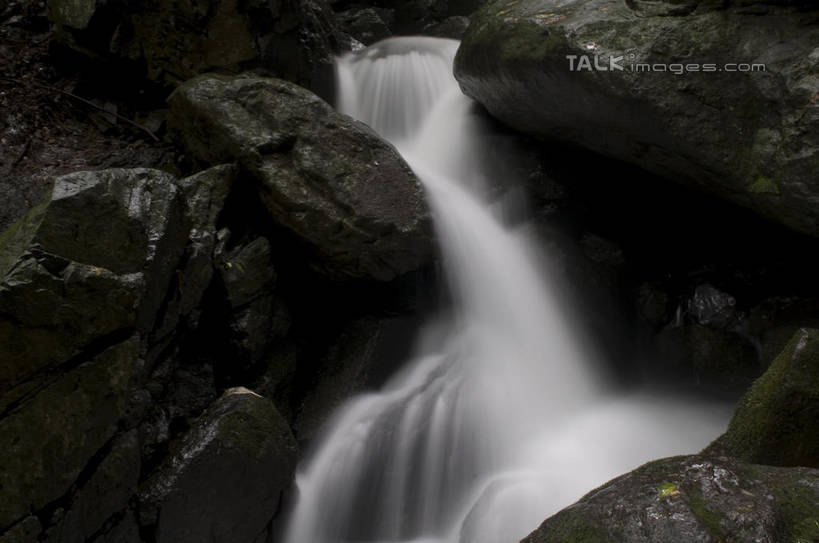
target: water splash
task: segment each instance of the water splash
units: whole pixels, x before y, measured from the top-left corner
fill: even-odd
[[[418,355],[379,392],[354,398],[335,415],[314,454],[299,468],[296,478],[298,500],[287,525],[286,543],[396,542],[499,543],[518,541],[549,515],[611,477],[654,457],[696,450],[721,431],[726,415],[719,406],[700,405],[695,408],[668,398],[645,396],[618,398],[608,396],[594,363],[570,324],[537,246],[523,228],[506,228],[486,196],[494,180],[487,177],[485,126],[452,77],[452,62],[459,42],[433,38],[393,38],[338,61],[339,110],[367,123],[395,145],[424,184],[435,221],[447,278],[453,297],[452,315],[431,325]]]

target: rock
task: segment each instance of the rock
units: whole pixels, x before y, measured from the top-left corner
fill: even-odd
[[[0,236],[0,359],[9,361],[0,371],[0,393],[39,371],[66,361],[95,340],[135,328],[145,334],[151,330],[183,250],[188,232],[174,178],[155,169],[113,169],[93,172],[80,172],[56,178],[51,199],[37,207]]]
[[[225,253],[221,258],[220,274],[227,294],[228,301],[233,308],[241,307],[249,303],[266,291],[271,291],[275,287],[276,273],[272,265],[270,244],[265,237],[258,237],[245,245],[239,246]]]
[[[264,66],[276,75],[315,89],[329,89],[332,81],[332,57],[341,51],[345,40],[336,27],[332,12],[324,0],[266,2],[262,0],[199,0],[192,2],[179,2],[175,0],[157,0],[137,5],[118,0],[48,0],[49,14],[56,27],[56,42],[85,56],[104,62],[114,70],[122,71],[128,80],[143,77],[150,81],[172,87],[198,74],[213,71],[234,72]]]
[[[781,468],[748,464],[730,458],[716,458],[695,455],[663,459],[649,463],[594,490],[575,503],[548,519],[521,543],[561,543],[565,542],[624,543],[745,541],[812,541],[819,537],[819,471],[806,468]]]
[[[217,238],[217,222],[227,199],[238,175],[238,167],[232,165],[219,165],[179,181],[184,197],[187,221],[192,225],[189,236],[189,241],[185,256],[186,264],[182,272],[183,282],[180,297],[180,313],[188,316],[198,305],[213,276],[214,268],[213,261]]]
[[[369,7],[358,9],[354,8],[341,12],[336,13],[336,17],[341,28],[348,34],[360,42],[365,45],[370,45],[378,41],[386,38],[392,35],[392,32],[379,13],[374,8]]]
[[[666,367],[682,369],[699,383],[713,384],[722,386],[749,385],[762,371],[754,345],[746,338],[733,331],[692,323],[679,326],[668,326],[659,333],[656,339],[661,360]]]
[[[725,328],[736,325],[737,317],[735,308],[736,302],[733,296],[717,289],[708,283],[696,287],[693,297],[689,302],[688,313],[699,324]]]
[[[819,193],[812,181],[819,166],[819,80],[817,76],[819,29],[814,12],[770,3],[732,4],[723,10],[719,2],[620,2],[613,0],[501,0],[492,2],[475,14],[457,55],[454,71],[463,91],[485,106],[490,113],[511,127],[547,140],[565,142],[625,161],[678,182],[721,196],[799,231],[819,236]],[[664,66],[684,74],[657,72]],[[697,73],[686,67],[696,64],[701,68]],[[728,63],[736,63],[736,71],[728,71]],[[593,69],[595,60],[606,71]]]
[[[59,524],[49,532],[46,542],[63,543],[84,543],[88,535],[96,533],[111,516],[124,510],[130,498],[136,493],[140,470],[140,445],[137,431],[133,430],[114,440],[109,453],[104,457],[95,471],[72,499],[68,510]]]
[[[349,398],[379,384],[406,359],[412,338],[406,319],[398,317],[377,319],[368,317],[354,321],[344,328],[330,347],[317,368],[310,368],[310,390],[299,407],[293,428],[299,441],[310,441],[336,408]]]
[[[39,510],[66,493],[89,461],[116,432],[118,423],[124,413],[132,377],[137,369],[138,341],[133,338],[105,350],[92,359],[45,385],[30,398],[0,415],[0,450],[4,451],[4,460],[0,467],[0,531],[7,528],[33,510]]]
[[[296,461],[296,443],[286,423],[271,402],[246,389],[231,388],[209,408],[182,439],[178,447],[147,482],[140,493],[141,507],[140,519],[143,525],[155,525],[155,541],[179,543],[209,541],[216,543],[250,543],[266,526],[276,511],[283,488],[290,483]]]
[[[16,524],[0,536],[0,543],[36,543],[39,541],[38,537],[42,530],[41,524],[39,520],[36,516],[31,515]]]
[[[427,26],[424,30],[424,34],[430,36],[454,39],[461,40],[468,27],[470,22],[468,17],[459,15],[448,17],[439,22]]]
[[[638,314],[646,324],[648,324],[652,330],[657,330],[670,321],[673,313],[673,307],[670,298],[668,294],[659,283],[644,283],[639,286],[637,290],[636,297]]]
[[[819,467],[819,433],[815,424],[819,417],[819,329],[800,329],[765,373],[756,381],[739,402],[726,433],[710,446],[711,450],[725,453],[747,461],[780,466],[802,466]]]
[[[388,280],[417,268],[427,261],[430,255],[430,221],[419,182],[392,146],[383,141],[366,126],[338,113],[315,95],[284,81],[251,77],[224,78],[204,76],[184,84],[170,98],[169,129],[174,138],[198,160],[212,164],[238,160],[258,184],[260,197],[274,220],[287,228],[311,247],[317,267],[334,279],[361,278]]]
[[[139,533],[139,527],[133,513],[128,511],[121,521],[114,525],[111,529],[99,536],[93,539],[91,543],[142,543]]]

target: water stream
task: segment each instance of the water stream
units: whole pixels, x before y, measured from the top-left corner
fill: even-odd
[[[394,38],[338,60],[339,110],[366,123],[395,145],[422,181],[434,219],[445,273],[452,296],[452,309],[425,328],[413,359],[379,391],[354,398],[335,414],[312,454],[299,466],[296,478],[297,496],[284,533],[286,543],[408,542],[443,543],[509,543],[519,541],[548,516],[610,478],[653,458],[697,451],[724,430],[727,414],[724,406],[675,398],[667,394],[633,393],[625,397],[607,387],[592,353],[574,327],[551,275],[549,260],[520,218],[512,222],[492,194],[499,181],[487,175],[485,129],[470,100],[462,95],[451,73],[457,41],[431,38]]]

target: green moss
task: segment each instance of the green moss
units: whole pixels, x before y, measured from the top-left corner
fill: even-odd
[[[735,411],[726,434],[715,443],[715,447],[725,447],[730,454],[747,461],[775,465],[795,465],[819,467],[819,431],[815,423],[819,414],[819,330],[800,329],[794,336],[763,376],[757,379],[740,401]]]
[[[658,488],[659,498],[673,498],[678,497],[680,493],[678,488],[676,484],[668,482],[663,482]]]
[[[720,517],[709,508],[709,504],[701,495],[698,491],[686,493],[686,503],[693,514],[699,522],[714,538],[718,542],[724,541],[723,531]]]
[[[11,269],[22,252],[27,248],[43,217],[45,211],[51,199],[47,199],[31,209],[19,220],[0,233],[0,280]]]
[[[781,191],[775,181],[766,176],[760,175],[748,186],[748,191],[754,194],[768,194],[779,195]]]

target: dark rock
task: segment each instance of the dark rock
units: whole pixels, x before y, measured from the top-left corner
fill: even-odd
[[[655,331],[670,322],[674,309],[669,294],[658,283],[644,283],[638,287],[636,297],[638,313],[642,320],[649,325]]]
[[[737,385],[749,385],[762,371],[756,349],[749,339],[733,331],[692,323],[679,326],[668,326],[658,334],[656,339],[661,360],[665,367],[672,369],[680,369],[700,383],[712,384],[724,386]]]
[[[38,537],[42,530],[41,524],[38,518],[32,515],[27,517],[16,524],[11,528],[0,536],[0,543],[35,543],[39,541]]]
[[[737,324],[736,301],[733,296],[717,289],[711,285],[707,284],[696,287],[694,294],[689,303],[688,314],[699,324],[725,328],[733,326]]]
[[[819,32],[815,10],[802,11],[765,2],[748,8],[731,4],[724,10],[718,2],[618,2],[607,0],[557,2],[553,0],[501,0],[490,3],[475,15],[457,54],[455,72],[464,92],[485,106],[496,117],[516,129],[549,140],[566,142],[635,164],[654,173],[728,199],[801,232],[819,236],[818,195],[812,180],[819,169],[819,81],[815,76],[818,59],[815,50]],[[637,65],[673,64],[676,72],[690,64],[714,64],[715,70],[683,73],[637,71]],[[717,71],[729,63],[765,64],[765,71]],[[588,70],[570,70],[569,58],[572,54],[577,68],[584,54],[591,64]],[[595,58],[608,69],[611,61],[624,69],[592,70]]]
[[[342,30],[360,42],[365,45],[370,45],[378,41],[386,38],[392,35],[392,32],[379,13],[374,8],[366,7],[368,8],[355,9],[355,8],[336,13],[337,20]]]
[[[37,207],[0,236],[0,358],[10,361],[0,373],[0,391],[44,368],[63,362],[94,340],[133,328],[145,333],[151,330],[183,250],[188,232],[174,178],[166,173],[147,169],[115,169],[92,172],[79,172],[56,179],[51,199]]]
[[[299,441],[310,441],[336,408],[353,395],[380,384],[406,358],[413,335],[405,318],[390,318],[364,318],[353,322],[344,328],[330,347],[319,366],[310,370],[312,384],[298,411],[293,428]]]
[[[312,88],[326,88],[331,81],[333,56],[343,48],[344,38],[336,28],[332,12],[323,0],[267,2],[263,0],[199,0],[192,2],[179,2],[172,0],[156,0],[134,4],[124,1],[83,0],[79,2],[64,0],[49,0],[49,14],[57,29],[56,38],[59,43],[87,57],[104,62],[134,79],[142,77],[165,86],[175,86],[196,75],[211,71],[233,72],[263,66],[279,76]]]
[[[287,424],[270,401],[246,389],[236,388],[229,390],[210,407],[183,438],[178,447],[150,479],[140,493],[141,505],[140,519],[142,524],[155,526],[154,536],[157,543],[179,543],[209,541],[216,543],[250,543],[266,526],[277,509],[281,491],[290,483],[296,460],[296,444]]]
[[[427,26],[424,30],[424,34],[430,36],[454,39],[461,40],[468,27],[470,22],[468,17],[457,15],[446,18],[439,22]]]
[[[275,287],[276,274],[272,264],[270,243],[263,237],[258,237],[245,245],[239,246],[221,256],[220,275],[226,291],[228,301],[233,308],[241,307],[251,302],[266,291],[270,291]]]
[[[137,369],[138,341],[134,338],[111,347],[89,361],[59,377],[0,419],[0,450],[4,450],[4,460],[0,467],[0,529],[4,529],[33,510],[39,510],[66,493],[89,461],[114,434],[124,413],[132,378]]]
[[[819,432],[815,423],[819,418],[819,330],[803,329],[798,331],[763,376],[758,379],[739,402],[726,433],[710,446],[712,450],[729,454],[747,461],[782,466],[804,466],[819,467]]]
[[[721,541],[813,541],[819,537],[819,471],[806,468],[781,468],[748,464],[732,459],[693,455],[670,458],[651,462],[592,491],[577,502],[548,519],[521,543],[561,543],[568,542],[601,543],[710,542]]]
[[[108,519],[125,508],[131,496],[135,494],[140,472],[140,445],[137,431],[133,430],[115,439],[110,451],[87,481],[73,498],[67,512],[59,524],[49,532],[46,542],[63,543],[83,543],[89,534],[93,534],[100,530]]]
[[[179,181],[184,198],[187,218],[191,226],[188,246],[186,250],[186,265],[182,271],[183,283],[181,290],[180,313],[188,316],[198,305],[213,276],[214,269],[213,254],[216,244],[217,230],[217,221],[238,175],[238,168],[234,165],[219,165]]]
[[[110,529],[104,533],[93,539],[91,543],[142,543],[139,533],[139,527],[133,513],[128,511],[122,519]]]
[[[338,113],[316,96],[287,82],[246,76],[229,79],[203,76],[185,84],[170,97],[171,113],[168,125],[172,135],[196,158],[206,163],[221,163],[237,159],[259,185],[259,193],[273,219],[290,230],[312,247],[318,267],[332,278],[367,277],[386,281],[419,267],[430,257],[430,221],[419,182],[392,146],[383,141],[366,126]]]

